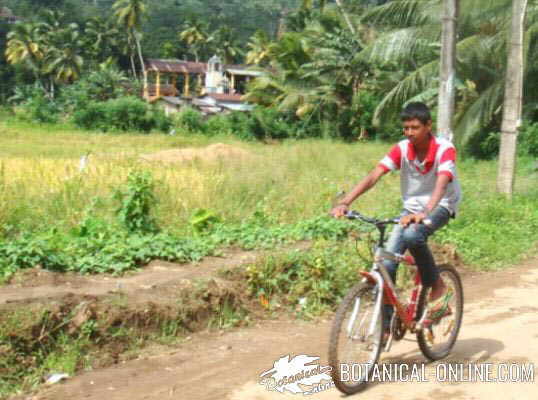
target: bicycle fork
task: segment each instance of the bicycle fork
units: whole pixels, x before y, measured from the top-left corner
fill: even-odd
[[[378,288],[376,295],[374,311],[371,321],[370,321],[367,333],[364,339],[365,340],[371,337],[375,334],[376,328],[381,312],[381,308],[383,305],[383,279],[381,275],[378,271],[372,271],[363,280],[363,282],[371,282],[373,279],[376,283]],[[352,328],[355,326],[355,322],[359,313],[360,305],[360,300],[358,297],[355,302],[351,317],[347,325],[347,333],[348,337],[355,338],[355,335]],[[366,315],[364,315],[358,326],[360,328],[364,323]]]

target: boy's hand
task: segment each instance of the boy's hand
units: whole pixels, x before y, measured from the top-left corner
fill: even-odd
[[[405,227],[407,227],[409,224],[414,223],[420,224],[423,220],[427,218],[427,216],[423,213],[416,213],[418,214],[413,214],[407,215],[401,218],[399,223]]]
[[[338,218],[339,218],[345,215],[345,214],[348,210],[348,206],[341,204],[343,205],[338,205],[333,208],[330,213],[333,217]]]

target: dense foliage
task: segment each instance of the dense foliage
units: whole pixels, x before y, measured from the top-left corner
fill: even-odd
[[[96,93],[96,74],[103,74],[103,64],[123,75],[124,83],[110,79],[106,85],[139,97],[145,58],[157,57],[206,61],[212,54],[218,54],[227,63],[246,63],[265,70],[264,76],[254,80],[247,88],[246,99],[260,106],[252,116],[211,119],[206,132],[238,132],[238,136],[247,138],[330,137],[352,140],[375,137],[395,139],[399,137],[398,112],[402,105],[411,100],[424,101],[435,109],[437,100],[442,1],[390,0],[333,1],[235,0],[226,2],[190,0],[184,1],[166,0],[156,3],[140,0],[65,0],[59,1],[5,0],[1,3],[22,20],[15,24],[2,23],[0,27],[7,35],[0,48],[7,58],[0,63],[0,74],[3,78],[3,99],[10,97],[26,84],[37,85],[45,94],[27,102],[30,110],[47,109],[46,113],[32,112],[26,114],[38,121],[53,122],[55,105],[67,114],[58,97],[74,97],[71,110],[77,114],[73,121],[81,127],[105,130],[132,129],[145,131],[155,128],[166,131],[170,124],[158,115],[152,123],[137,122],[120,126],[102,112],[111,103],[101,104],[123,94]],[[458,63],[456,125],[456,139],[473,155],[487,158],[496,155],[496,133],[500,128],[510,7],[510,1],[463,0],[458,25]],[[526,30],[526,84],[523,114],[530,125],[536,120],[535,59],[538,16],[535,7],[529,7]],[[191,124],[185,123],[187,130],[196,130],[193,125],[205,125],[191,112]],[[85,104],[77,98],[89,92]],[[184,123],[190,114],[187,109],[181,119]],[[236,127],[250,125],[248,131]]]

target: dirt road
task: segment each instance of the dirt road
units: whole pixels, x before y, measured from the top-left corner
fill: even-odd
[[[60,400],[65,399],[114,400],[171,399],[194,400],[224,399],[237,400],[280,400],[303,397],[299,395],[269,391],[259,383],[259,374],[272,368],[275,361],[288,354],[292,356],[303,354],[321,357],[319,363],[326,366],[327,344],[330,321],[313,322],[283,321],[266,321],[249,328],[238,329],[221,335],[210,334],[197,336],[171,352],[127,362],[110,368],[88,372],[45,390],[30,398],[34,400]],[[466,294],[464,319],[461,333],[450,357],[440,363],[471,365],[491,363],[494,370],[504,363],[534,364],[534,382],[439,382],[437,372],[440,362],[426,364],[425,369],[429,382],[375,382],[355,398],[366,397],[370,400],[381,399],[515,399],[522,400],[538,398],[538,286],[538,260],[534,259],[517,268],[486,274],[471,274],[464,277],[464,289]],[[395,345],[390,353],[383,354],[381,361],[421,366],[425,361],[413,338],[410,336]],[[343,398],[338,391],[334,388],[312,395],[319,400]]]

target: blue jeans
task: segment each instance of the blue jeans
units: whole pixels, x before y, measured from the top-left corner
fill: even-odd
[[[406,227],[399,225],[395,225],[385,246],[385,250],[401,254],[408,250],[414,258],[421,276],[422,286],[432,286],[435,281],[439,278],[439,273],[432,254],[427,244],[427,240],[430,235],[447,224],[451,215],[450,211],[441,206],[437,206],[430,214],[428,218],[431,220],[431,225],[417,224],[411,224]],[[398,263],[388,260],[384,260],[384,265],[395,283]],[[392,305],[385,305],[385,328],[388,328],[393,311]],[[408,211],[404,210],[400,216],[411,214]]]

